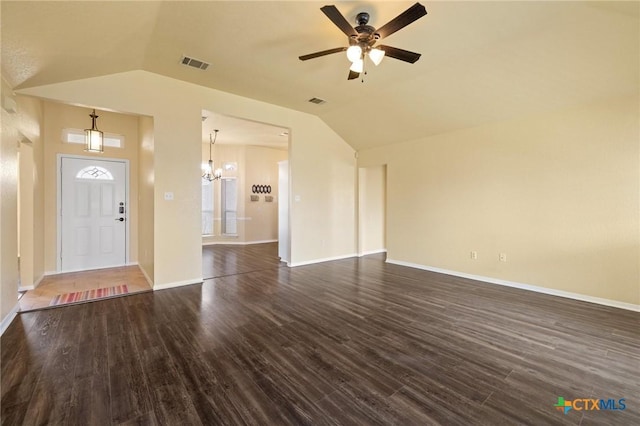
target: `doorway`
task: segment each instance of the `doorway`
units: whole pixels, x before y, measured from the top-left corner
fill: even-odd
[[[129,164],[128,160],[112,159],[97,159],[90,157],[59,155],[58,182],[58,247],[57,266],[58,272],[69,272],[120,266],[126,265],[128,261],[129,233],[128,212]]]
[[[364,167],[359,168],[358,184],[359,188],[358,194],[359,198],[358,202],[359,208],[359,239],[358,243],[360,256],[377,253],[386,252],[386,189],[387,169],[385,164],[380,166]]]
[[[289,139],[289,130],[275,125],[248,120],[203,110],[202,133],[202,225],[203,245],[228,244],[237,244],[246,245],[278,241],[278,162],[288,159]],[[219,173],[218,177],[205,178],[210,163]]]

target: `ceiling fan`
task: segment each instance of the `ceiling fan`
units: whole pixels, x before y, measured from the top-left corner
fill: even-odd
[[[347,80],[357,79],[364,70],[364,59],[367,55],[377,67],[385,55],[389,57],[410,63],[414,63],[422,56],[418,53],[384,45],[375,46],[377,41],[394,33],[427,14],[425,7],[419,3],[415,3],[414,5],[378,29],[368,25],[369,13],[361,12],[356,17],[357,27],[353,28],[334,5],[326,5],[320,9],[338,28],[349,37],[349,46],[330,49],[301,56],[298,58],[303,61],[335,53],[346,51],[348,59],[352,62]]]

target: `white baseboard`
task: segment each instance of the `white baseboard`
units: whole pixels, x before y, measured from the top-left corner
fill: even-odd
[[[27,285],[25,286],[19,285],[18,290],[20,292],[29,291],[33,290],[39,286],[44,277],[44,274],[43,274],[31,285]]]
[[[0,336],[3,334],[10,325],[15,317],[16,317],[18,312],[20,308],[19,301],[11,310],[2,320],[0,324]]]
[[[33,286],[35,288],[37,288],[41,283],[45,276],[45,274],[43,274],[36,280]]]
[[[373,250],[361,252],[358,256],[360,257],[374,254],[385,253],[387,252],[387,249],[379,249],[377,250]]]
[[[465,273],[439,268],[391,259],[385,260],[388,263],[449,275],[494,284],[521,289],[560,297],[582,301],[638,312],[640,312],[640,305],[633,304],[576,293],[568,292],[560,290],[521,283],[488,277]]]
[[[161,284],[157,284],[153,285],[153,291],[166,289],[196,284],[202,284],[204,279],[200,278],[199,279],[187,280]]]
[[[308,265],[313,264],[345,259],[350,258],[357,257],[359,256],[356,253],[350,254],[318,259],[306,261],[291,263],[286,264],[290,267],[295,267]]]
[[[154,287],[153,282],[149,276],[146,270],[140,265],[139,266],[138,264],[139,268],[143,274],[143,275],[150,286],[152,288]]]
[[[274,240],[268,240],[250,241],[246,242],[230,241],[223,241],[203,242],[202,244],[203,246],[220,245],[249,245],[258,244],[271,243],[278,242],[277,238]]]

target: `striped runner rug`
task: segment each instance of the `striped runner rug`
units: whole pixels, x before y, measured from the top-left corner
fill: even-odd
[[[54,306],[85,301],[93,300],[121,295],[128,294],[128,288],[126,284],[111,287],[94,289],[78,292],[68,293],[55,296],[50,302],[49,306]]]

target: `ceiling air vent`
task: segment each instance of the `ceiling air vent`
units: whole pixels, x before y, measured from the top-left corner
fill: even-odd
[[[181,64],[192,67],[197,68],[202,70],[206,70],[209,66],[210,64],[203,61],[192,58],[185,56],[183,56],[181,60]]]
[[[326,103],[326,100],[321,99],[316,97],[314,97],[310,99],[309,98],[308,102],[320,105]]]

